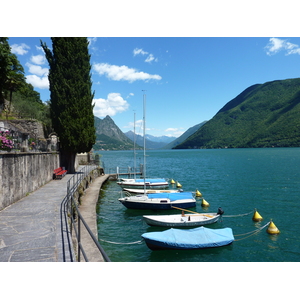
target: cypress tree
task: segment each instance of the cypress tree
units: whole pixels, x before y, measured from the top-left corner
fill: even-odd
[[[88,42],[87,38],[77,37],[52,37],[52,51],[47,47],[46,43],[41,42],[41,45],[45,52],[50,68],[48,77],[50,85],[50,110],[53,127],[59,138],[60,144],[61,166],[66,168],[70,174],[75,172],[75,165],[76,153],[89,152],[96,141],[92,100],[94,95],[91,90],[92,85],[91,78],[91,73],[90,56],[88,52]]]

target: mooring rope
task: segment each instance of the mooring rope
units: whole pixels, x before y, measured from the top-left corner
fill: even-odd
[[[113,244],[117,244],[128,245],[135,244],[139,244],[143,242],[142,240],[137,241],[128,243],[122,243],[109,241],[98,238],[99,240],[105,242]]]
[[[248,213],[235,215],[222,215],[222,217],[236,217],[245,216],[250,214],[254,212],[253,210]]]
[[[247,238],[258,233],[259,232],[270,224],[270,222],[268,222],[268,223],[261,227],[255,230],[248,233],[241,234],[235,235],[233,236],[237,236],[248,235],[250,235],[243,238],[239,239],[235,239],[235,241],[239,241]]]

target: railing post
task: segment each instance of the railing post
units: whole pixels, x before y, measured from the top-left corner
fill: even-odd
[[[81,250],[80,248],[81,242],[81,238],[80,225],[81,221],[79,217],[79,216],[77,217],[78,223],[78,247],[77,245],[78,249],[78,262],[80,262],[80,254]]]

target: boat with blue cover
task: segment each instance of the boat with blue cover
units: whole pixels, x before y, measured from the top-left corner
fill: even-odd
[[[165,189],[169,187],[169,182],[162,178],[150,178],[140,179],[126,178],[122,178],[117,182],[122,188],[126,188],[145,189]]]
[[[191,229],[177,229],[173,228],[160,232],[150,232],[142,234],[142,237],[147,245],[151,250],[163,250],[174,249],[178,250],[187,249],[199,249],[217,247],[225,246],[231,244],[234,240],[233,232],[231,228],[213,229],[207,228],[202,226],[197,228]]]
[[[172,209],[173,205],[179,208],[187,208],[196,206],[196,201],[191,192],[184,192],[180,193],[166,193],[144,194],[124,197],[118,199],[126,208],[133,209]]]

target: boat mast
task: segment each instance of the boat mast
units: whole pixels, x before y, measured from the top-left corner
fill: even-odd
[[[145,133],[146,119],[145,115],[146,109],[146,96],[144,92],[143,96],[143,128],[144,144],[143,143],[144,151],[144,164],[143,168],[144,186],[144,194],[146,194],[146,185],[145,181],[146,175],[146,140]],[[141,91],[145,92],[145,90],[143,90]]]
[[[136,128],[135,126],[136,126],[135,122],[136,124],[136,118],[135,120],[136,115],[134,111],[134,178],[135,180],[136,178],[136,151],[135,146],[136,148]]]

